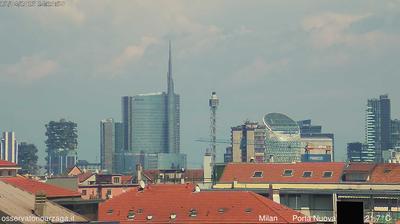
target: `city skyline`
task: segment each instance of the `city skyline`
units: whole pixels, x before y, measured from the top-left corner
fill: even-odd
[[[216,91],[221,100],[217,116],[217,138],[229,139],[230,127],[247,119],[259,121],[264,114],[281,111],[295,120],[310,119],[323,126],[325,131],[335,134],[336,160],[345,159],[346,143],[357,141],[364,142],[365,110],[366,100],[387,93],[392,101],[392,119],[400,119],[400,92],[397,88],[399,81],[397,62],[400,43],[399,16],[400,9],[396,1],[356,1],[342,5],[346,1],[324,2],[314,2],[312,7],[304,1],[293,3],[276,1],[252,2],[243,7],[239,3],[208,2],[201,5],[175,1],[160,7],[154,2],[126,3],[126,7],[116,7],[111,3],[71,2],[61,9],[50,9],[39,14],[40,10],[15,9],[5,10],[0,16],[0,25],[5,32],[1,37],[0,90],[0,103],[7,106],[3,108],[0,120],[0,130],[14,130],[18,135],[18,139],[35,144],[39,150],[39,163],[44,164],[45,123],[63,118],[78,123],[78,158],[99,162],[99,121],[107,117],[120,121],[120,97],[164,89],[165,77],[165,50],[170,38],[174,44],[174,73],[177,92],[181,94],[181,152],[188,154],[188,165],[197,167],[201,165],[201,156],[209,144],[195,142],[196,138],[209,136],[209,115],[208,100],[210,92]],[[218,160],[222,161],[225,145],[217,145]],[[135,20],[136,13],[151,21]],[[276,21],[277,13],[287,15]]]

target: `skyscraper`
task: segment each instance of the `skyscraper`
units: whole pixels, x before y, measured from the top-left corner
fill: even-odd
[[[387,95],[382,95],[377,99],[368,99],[367,104],[365,122],[366,120],[365,135],[365,141],[367,146],[362,152],[362,156],[364,161],[369,162],[383,162],[383,151],[387,150],[391,147],[390,143],[391,123],[391,117],[390,100]]]
[[[400,148],[400,120],[396,119],[395,119],[391,121],[391,148]]]
[[[106,170],[108,171],[106,172],[113,173],[113,155],[115,151],[115,127],[114,120],[111,118],[103,120],[100,123],[100,154],[101,160],[100,158],[101,168],[102,170]]]
[[[129,161],[125,161],[126,164],[140,163],[146,168],[160,169],[162,167],[169,168],[186,167],[186,156],[180,153],[180,96],[174,92],[174,85],[172,75],[172,60],[171,43],[169,46],[169,53],[167,79],[167,92],[150,93],[146,94],[140,94],[133,96],[126,96],[122,97],[122,111],[124,135],[124,157],[129,158]],[[130,170],[130,168],[125,168],[125,170]]]
[[[73,122],[60,119],[60,121],[51,121],[45,125],[46,129],[46,133],[47,139],[45,142],[47,147],[46,151],[48,154],[46,158],[47,162],[47,171],[49,175],[55,175],[62,174],[66,172],[76,164],[77,158],[77,144],[78,146],[77,137],[77,124]]]
[[[301,161],[301,150],[304,148],[301,141],[300,134],[300,129],[298,124],[294,120],[283,114],[279,113],[269,113],[263,117],[263,121],[266,126],[266,136],[265,140],[266,144],[266,149],[265,160],[269,162],[288,163]]]
[[[15,136],[15,132],[9,132],[5,131],[7,132],[3,132],[3,137],[1,140],[1,147],[0,159],[2,160],[6,160],[11,162],[18,163],[18,146],[17,141]]]

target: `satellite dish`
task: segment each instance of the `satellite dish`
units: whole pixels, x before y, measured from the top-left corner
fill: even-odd
[[[194,191],[196,193],[200,192],[201,189],[200,188],[198,185],[196,185]]]
[[[139,183],[140,189],[142,189],[143,190],[146,186],[144,181],[142,180],[140,180]]]

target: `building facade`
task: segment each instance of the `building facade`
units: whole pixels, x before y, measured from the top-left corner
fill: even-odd
[[[8,131],[4,132],[1,140],[1,148],[0,159],[15,163],[18,163],[18,144],[16,139],[15,132],[6,132]]]
[[[391,121],[391,148],[400,148],[400,120],[396,119],[395,119]]]
[[[301,141],[300,133],[300,129],[297,123],[286,115],[279,113],[269,113],[263,117],[263,121],[266,126],[266,149],[265,158],[267,162],[282,163],[301,162],[301,152],[304,147]]]
[[[265,140],[266,130],[265,125],[254,122],[246,121],[244,124],[231,128],[231,149],[227,151],[224,157],[225,162],[264,162],[265,150]],[[231,161],[227,160],[229,157]],[[228,155],[229,152],[232,155]]]
[[[367,101],[367,105],[365,121],[366,121],[365,134],[365,140],[367,147],[363,150],[362,155],[365,161],[372,162],[383,162],[383,151],[390,149],[391,116],[390,100],[387,95],[382,95],[377,99],[370,99]]]
[[[300,130],[301,141],[304,146],[301,152],[301,162],[330,162],[334,161],[334,133],[322,133],[322,125],[313,125],[310,119],[306,120],[302,120],[297,122],[299,126]]]
[[[107,172],[112,173],[113,171],[113,155],[115,151],[115,127],[114,120],[111,118],[107,119],[105,119],[100,122],[100,157],[101,169]]]

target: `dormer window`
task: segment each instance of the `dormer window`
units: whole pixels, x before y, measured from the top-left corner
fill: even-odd
[[[288,177],[293,176],[293,170],[284,170],[283,174],[281,175],[283,176],[287,176]]]
[[[303,177],[307,178],[312,176],[312,172],[310,171],[304,171],[303,173]]]
[[[255,171],[253,175],[253,177],[258,178],[263,177],[263,172],[261,171]]]
[[[324,171],[323,174],[324,179],[325,178],[329,178],[332,177],[333,173],[332,171]]]

